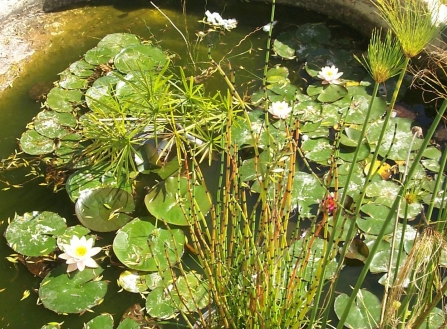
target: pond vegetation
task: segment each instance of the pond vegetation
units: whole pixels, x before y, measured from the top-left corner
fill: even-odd
[[[79,223],[69,225],[66,219],[52,211],[29,211],[11,218],[5,233],[7,243],[14,251],[9,260],[22,262],[33,274],[43,278],[38,289],[39,303],[58,314],[91,312],[108,297],[108,281],[102,276],[113,269],[120,288],[141,297],[140,301],[118,325],[110,313],[103,313],[86,322],[85,328],[155,328],[162,325],[198,328],[442,328],[446,322],[444,301],[447,287],[445,275],[446,257],[445,167],[447,156],[443,145],[434,144],[432,136],[443,118],[447,102],[441,103],[429,127],[418,127],[414,120],[395,113],[395,103],[404,96],[413,76],[432,88],[443,101],[446,94],[442,78],[445,66],[445,49],[435,48],[425,53],[428,62],[420,69],[410,64],[441,31],[436,12],[416,0],[409,0],[404,8],[398,0],[376,1],[378,10],[389,25],[390,31],[374,30],[366,53],[352,47],[352,43],[334,37],[324,23],[306,23],[272,36],[275,25],[275,4],[271,9],[270,23],[251,33],[268,33],[264,70],[246,94],[238,84],[228,55],[239,50],[236,44],[224,58],[215,58],[212,44],[237,28],[237,21],[206,10],[196,44],[190,43],[179,29],[180,38],[186,42],[187,58],[178,66],[178,55],[132,33],[112,33],[103,38],[81,58],[67,67],[48,94],[43,107],[20,137],[20,150],[2,161],[4,170],[27,167],[27,177],[35,177],[58,193],[68,193]],[[352,261],[363,266],[350,291],[339,292],[344,269]],[[379,280],[384,292],[377,295],[363,287],[367,273],[383,274]],[[226,87],[207,90],[207,79],[221,79]],[[63,323],[48,323],[41,328],[64,328]]]

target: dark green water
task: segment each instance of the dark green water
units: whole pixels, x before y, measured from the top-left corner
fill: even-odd
[[[65,23],[62,33],[51,38],[51,43],[44,49],[35,54],[31,61],[22,71],[21,77],[15,81],[12,87],[1,94],[0,103],[0,157],[5,158],[18,148],[17,140],[25,129],[26,124],[41,110],[40,105],[29,98],[28,93],[31,87],[40,82],[50,82],[58,80],[57,74],[67,68],[69,64],[77,60],[104,36],[110,33],[121,32],[135,33],[143,38],[158,41],[160,46],[177,54],[176,65],[186,61],[186,47],[181,37],[165,17],[152,7],[141,8],[120,5],[112,6],[89,7],[60,13],[60,20]],[[48,322],[64,322],[62,328],[82,328],[84,323],[103,312],[113,313],[116,324],[125,310],[134,303],[145,304],[139,295],[122,292],[120,294],[114,278],[104,278],[111,280],[104,303],[93,309],[95,313],[89,313],[82,315],[58,315],[36,304],[40,278],[35,278],[22,264],[13,264],[5,259],[14,252],[8,247],[2,233],[0,240],[0,289],[4,289],[0,294],[0,328],[40,328]],[[225,7],[222,3],[208,5],[203,1],[194,0],[194,5],[187,3],[186,15],[182,15],[181,1],[158,3],[164,12],[183,32],[194,48],[197,33],[205,28],[199,21],[207,10],[220,12],[224,18],[236,18],[239,22],[238,28],[213,40],[213,57],[217,62],[254,29],[269,22],[270,14],[270,6],[262,4],[232,4]],[[15,213],[21,214],[35,210],[42,211],[47,210],[56,212],[67,219],[68,225],[75,225],[77,221],[74,215],[74,206],[64,191],[54,194],[51,188],[40,186],[37,180],[19,189],[12,189],[0,192],[0,232],[4,232],[8,219],[13,217]],[[247,88],[251,81],[262,75],[267,34],[261,31],[252,35],[227,56],[236,72],[236,83],[244,82],[242,88]],[[285,8],[278,7],[277,18],[280,22],[275,29],[312,22],[322,22],[325,18],[300,9]],[[21,182],[23,174],[22,170],[0,174],[0,179]],[[206,48],[197,49],[197,60],[199,67],[205,69],[209,66],[206,62]],[[25,289],[31,292],[29,297],[20,302]],[[221,80],[216,76],[211,83]]]

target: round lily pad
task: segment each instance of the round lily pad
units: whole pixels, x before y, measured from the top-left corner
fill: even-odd
[[[112,188],[120,188],[130,193],[132,190],[131,183],[121,181],[114,176],[110,171],[106,171],[108,164],[91,167],[83,168],[70,175],[66,182],[66,190],[71,200],[74,202],[78,199],[82,192],[99,188],[111,187]]]
[[[189,216],[191,211],[191,204],[194,204],[194,210],[197,214],[198,210],[203,214],[207,213],[211,206],[206,194],[205,189],[200,185],[195,185],[183,177],[169,177],[152,188],[145,197],[144,201],[147,208],[152,215],[171,224],[180,225],[188,225],[191,221],[185,216]],[[191,194],[194,196],[191,201]],[[192,189],[191,193],[188,189]]]
[[[104,37],[104,38],[100,40],[97,46],[99,47],[108,48],[123,48],[132,45],[136,44],[140,44],[140,40],[135,34],[123,33],[112,33],[114,34],[109,34]]]
[[[132,212],[135,208],[133,197],[127,192],[121,189],[108,187],[106,188],[100,188],[91,190],[87,190],[81,193],[75,205],[75,211],[77,216],[81,223],[91,230],[101,232],[108,232],[117,230],[129,221],[131,217],[128,213]]]
[[[166,288],[157,288],[150,292],[146,299],[146,308],[151,316],[162,319],[167,319],[172,317],[181,310],[183,312],[193,312],[208,306],[210,299],[206,281],[203,281],[201,276],[194,272],[190,272],[183,276],[176,278],[172,284]]]
[[[78,90],[68,90],[58,87],[54,87],[56,88],[51,89],[47,96],[47,100],[46,102],[48,106],[53,110],[59,112],[71,112],[74,106],[81,103],[81,100],[83,95],[82,91]]]
[[[80,313],[90,309],[95,306],[101,303],[107,291],[107,282],[98,280],[103,270],[99,267],[93,269],[87,268],[82,271],[78,271],[66,274],[66,266],[60,266],[49,273],[43,280],[40,285],[39,292],[39,297],[45,307],[57,313]]]
[[[151,45],[143,45],[132,45],[127,47],[123,49],[115,56],[114,63],[116,68],[123,73],[138,72],[151,70],[155,68],[160,66],[164,66],[168,60],[166,54],[160,49]]]
[[[66,228],[66,220],[55,213],[46,211],[42,212],[35,211],[30,213],[26,213],[21,216],[16,215],[7,228],[5,234],[6,239],[10,247],[20,254],[27,256],[37,256],[46,255],[52,252],[56,247],[56,240],[55,236],[62,234]]]
[[[34,130],[29,130],[23,133],[20,139],[20,146],[23,151],[31,155],[40,155],[47,154],[53,152],[55,148],[55,144],[53,140],[47,137],[43,136],[33,129]]]
[[[125,290],[134,293],[141,293],[147,290],[148,289],[148,285],[146,283],[146,274],[140,273],[136,271],[125,271],[120,274],[120,275],[118,279],[118,285],[124,289]]]
[[[185,237],[183,231],[179,229],[164,229],[155,227],[152,223],[144,221],[137,218],[127,224],[118,231],[113,243],[113,249],[117,257],[123,264],[132,269],[144,271],[155,271],[165,269],[178,262],[183,253],[183,248],[185,241]]]
[[[82,78],[86,78],[92,75],[94,71],[94,65],[88,63],[84,60],[80,60],[73,63],[69,66],[69,71],[73,74]]]
[[[85,57],[85,61],[90,64],[93,65],[98,65],[107,63],[118,51],[118,49],[115,53],[113,50],[109,48],[99,47],[94,47],[86,52]]]
[[[34,121],[34,129],[40,134],[46,137],[51,138],[61,138],[69,134],[71,132],[66,128],[74,128],[77,123],[76,118],[70,113],[51,111],[44,110],[39,113]]]
[[[98,316],[97,316],[85,324],[84,327],[86,329],[113,329],[114,320],[112,315],[107,313],[104,313]]]
[[[82,89],[87,87],[88,83],[87,79],[71,73],[71,71],[67,69],[61,73],[60,72],[60,77],[59,86],[65,89],[73,90],[78,89]]]

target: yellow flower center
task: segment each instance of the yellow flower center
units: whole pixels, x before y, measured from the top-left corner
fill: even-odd
[[[85,246],[78,246],[77,248],[76,246],[75,253],[77,257],[84,257],[87,253],[88,250],[87,249]]]

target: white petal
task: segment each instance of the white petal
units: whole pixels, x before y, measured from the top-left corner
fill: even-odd
[[[97,268],[98,266],[98,265],[92,258],[88,258],[83,261],[83,264],[88,267]]]
[[[94,247],[90,249],[89,249],[86,255],[88,256],[86,257],[90,257],[95,255],[99,253],[102,249],[101,247]]]
[[[75,264],[69,264],[67,268],[67,272],[71,272],[76,270],[78,268],[77,263],[73,263]]]
[[[58,256],[58,257],[63,259],[67,260],[72,257],[67,253],[63,253]]]
[[[85,267],[84,261],[81,261],[77,263],[77,268],[80,270],[78,271],[82,271],[86,268]]]

